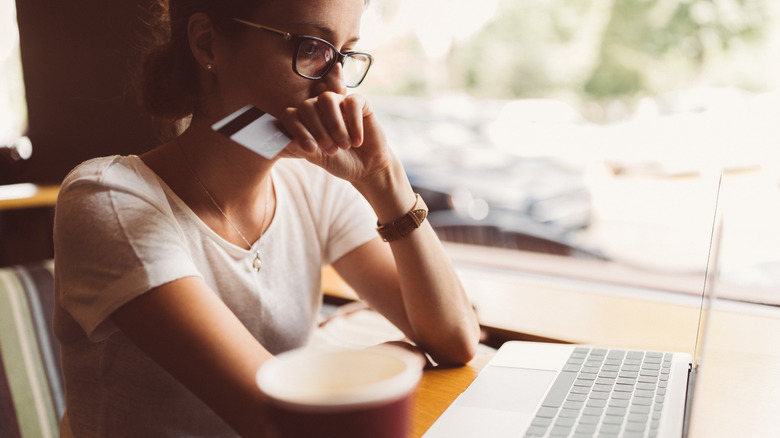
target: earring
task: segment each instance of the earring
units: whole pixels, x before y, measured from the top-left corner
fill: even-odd
[[[210,71],[213,69],[213,65],[209,63],[208,62],[205,66],[206,69]]]

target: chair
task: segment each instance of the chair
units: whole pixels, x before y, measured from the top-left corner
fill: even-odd
[[[64,411],[64,386],[59,363],[59,344],[52,331],[53,305],[53,261],[49,260],[26,265],[0,268],[0,437],[59,437],[59,421]]]

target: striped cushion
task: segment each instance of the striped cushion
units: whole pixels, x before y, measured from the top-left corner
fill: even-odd
[[[58,422],[64,412],[64,395],[61,371],[59,365],[59,344],[52,332],[53,295],[53,262],[47,261],[32,265],[0,268],[0,437],[55,437],[59,435]]]

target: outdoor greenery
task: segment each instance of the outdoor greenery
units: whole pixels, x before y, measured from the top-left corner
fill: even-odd
[[[759,91],[774,83],[766,64],[778,2],[774,0],[497,0],[495,11],[478,32],[466,38],[453,37],[448,53],[439,59],[430,59],[415,32],[408,33],[406,39],[394,45],[394,71],[391,82],[375,84],[378,89],[389,93],[422,96],[455,90],[464,91],[478,98],[499,98],[503,99],[549,97],[563,99],[580,106],[594,102],[600,103],[619,102],[629,109],[641,98],[697,86],[736,87],[751,91]],[[417,26],[434,26],[434,32],[456,34],[451,28],[459,23],[453,11],[459,8],[459,2],[441,2],[426,0],[443,6],[436,15],[426,17],[429,23]],[[403,1],[384,0],[372,3],[386,18],[397,12],[393,5]]]

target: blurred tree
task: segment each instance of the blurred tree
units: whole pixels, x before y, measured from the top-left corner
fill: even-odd
[[[477,97],[507,99],[537,97],[557,97],[576,103],[618,101],[630,105],[645,96],[653,96],[698,85],[750,87],[763,82],[756,79],[759,69],[754,62],[750,66],[738,61],[741,52],[760,44],[772,24],[769,3],[778,0],[605,0],[595,1],[573,0],[502,0],[494,19],[472,38],[454,44],[446,61],[445,77],[426,87],[416,86],[419,92],[442,86],[467,92]]]
[[[687,86],[697,81],[710,67],[716,59],[727,55],[729,51],[746,43],[757,41],[768,24],[764,12],[765,0],[615,0],[600,45],[598,60],[583,89],[587,96],[598,99],[613,98],[629,98],[658,93]]]

